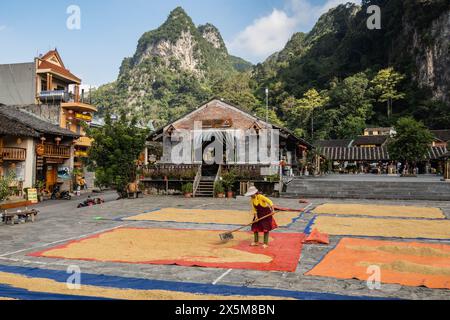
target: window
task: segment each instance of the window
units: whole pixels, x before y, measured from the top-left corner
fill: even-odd
[[[41,80],[41,91],[46,91],[47,89],[47,81],[43,80]]]

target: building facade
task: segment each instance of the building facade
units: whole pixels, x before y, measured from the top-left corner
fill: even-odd
[[[64,176],[69,173],[69,168],[73,167],[73,157],[74,141],[79,138],[79,135],[43,120],[31,113],[26,111],[22,108],[2,105],[0,109],[0,174],[3,176],[14,173],[14,183],[20,193],[24,188],[30,188],[35,186],[37,181],[41,181],[46,190],[51,191],[58,184],[63,185],[71,182]],[[71,187],[66,185],[66,189]],[[64,168],[67,168],[66,173]]]
[[[85,92],[81,88],[81,79],[73,74],[65,65],[58,51],[55,49],[34,59],[34,62],[0,65],[0,104],[10,106],[35,115],[40,119],[60,128],[65,132],[70,132],[78,138],[71,144],[70,153],[65,149],[58,161],[53,157],[54,166],[37,166],[36,179],[50,181],[46,183],[48,188],[53,184],[58,166],[64,166],[71,172],[75,169],[79,169],[80,174],[84,176],[83,158],[88,157],[88,150],[92,142],[86,135],[83,125],[92,121],[94,113],[98,111],[96,107],[88,103]],[[21,148],[23,144],[11,146]],[[50,164],[52,160],[47,159],[46,163]],[[71,161],[62,160],[63,156]],[[46,168],[51,168],[47,173]],[[41,163],[40,158],[37,163]],[[59,137],[57,143],[59,144]]]

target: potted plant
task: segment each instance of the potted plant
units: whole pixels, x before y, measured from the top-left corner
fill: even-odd
[[[224,198],[225,196],[224,191],[224,187],[222,182],[220,181],[216,181],[214,185],[214,193],[217,198]]]
[[[227,192],[227,198],[233,198],[234,194],[233,193],[233,188],[236,181],[237,174],[233,171],[235,170],[231,170],[223,174],[222,179],[222,181],[223,185]]]
[[[186,199],[187,198],[192,198],[193,196],[193,184],[191,183],[187,183],[182,186],[182,191]]]

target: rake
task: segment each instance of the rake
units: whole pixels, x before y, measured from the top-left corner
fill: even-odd
[[[264,217],[258,219],[248,224],[226,233],[221,234],[219,235],[221,240],[222,241],[224,242],[229,241],[234,239],[233,233],[237,232],[247,227],[251,226],[256,223],[272,216],[276,214],[276,212],[274,212]]]

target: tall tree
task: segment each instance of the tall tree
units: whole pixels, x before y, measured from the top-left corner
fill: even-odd
[[[387,103],[387,115],[389,120],[392,116],[393,110],[393,102],[401,99],[405,98],[405,94],[398,91],[397,87],[401,81],[405,78],[405,76],[395,71],[392,67],[380,70],[371,82],[373,86],[373,90],[379,102],[383,103]]]
[[[307,91],[302,98],[297,100],[291,97],[286,100],[283,105],[283,108],[289,110],[289,122],[291,123],[290,127],[298,132],[297,128],[298,129],[303,129],[305,133],[309,130],[307,128],[310,124],[310,138],[314,141],[314,122],[315,112],[318,108],[322,108],[328,103],[329,99],[324,91],[320,93],[314,88]]]
[[[118,120],[113,121],[108,113],[106,116],[104,126],[100,128],[87,128],[87,135],[94,140],[92,146],[89,150],[88,166],[95,172],[96,180],[96,185],[102,187],[109,187],[117,190],[120,196],[124,196],[126,192],[126,188],[128,184],[136,180],[137,161],[141,152],[144,150],[145,142],[149,132],[136,126],[136,118],[128,119],[123,111]]]
[[[401,162],[406,165],[406,169],[410,174],[411,172],[409,164],[412,163],[413,167],[415,167],[416,163],[425,159],[433,139],[433,134],[427,129],[423,123],[415,120],[411,117],[406,117],[398,120],[396,127],[397,133],[389,143],[388,148],[391,159],[394,159]]]

